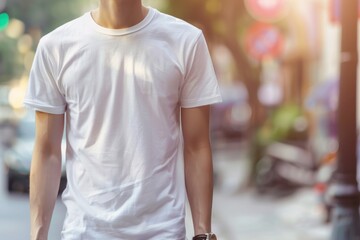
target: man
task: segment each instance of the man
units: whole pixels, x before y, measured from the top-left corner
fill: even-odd
[[[204,38],[200,30],[180,20],[143,6],[140,0],[100,0],[99,8],[60,27],[42,38],[38,47],[30,76],[29,85],[24,104],[36,110],[36,139],[33,156],[30,179],[31,239],[35,240],[46,239],[59,185],[61,162],[60,148],[65,118],[67,146],[66,153],[66,165],[68,184],[62,196],[67,212],[62,233],[62,240],[118,239],[141,240],[158,239],[185,240],[184,218],[185,186],[191,209],[196,239],[215,239],[211,232],[212,179],[211,149],[209,139],[209,105],[221,101],[217,82]],[[184,161],[185,179],[178,174],[180,159]]]

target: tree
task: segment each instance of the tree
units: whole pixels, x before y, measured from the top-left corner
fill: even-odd
[[[59,1],[53,0],[29,0],[25,1],[17,0],[8,1],[4,11],[8,13],[11,19],[19,19],[25,24],[25,34],[31,35],[33,41],[32,48],[35,49],[41,36],[44,34],[49,32],[58,26],[78,16],[85,5],[87,1],[83,0],[76,0],[78,1],[68,0]],[[26,70],[24,66],[23,56],[19,53],[17,45],[19,39],[8,37],[3,30],[0,34],[0,83],[5,83],[19,77],[24,74]]]
[[[9,14],[11,18],[16,18],[21,20],[25,23],[27,31],[30,28],[39,28],[45,33],[50,31],[62,24],[78,16],[87,1],[83,0],[79,0],[75,1],[71,0],[64,0],[60,1],[52,0],[29,0],[25,1],[19,0],[11,0],[13,1],[8,1],[7,8]]]
[[[200,27],[203,31],[210,43],[217,43],[222,44],[230,50],[236,67],[234,73],[234,78],[239,79],[245,83],[249,93],[249,102],[252,107],[253,112],[252,119],[252,129],[255,129],[259,124],[260,120],[258,116],[258,109],[260,106],[257,96],[257,92],[260,82],[260,66],[251,62],[244,51],[241,45],[243,33],[251,22],[253,21],[246,11],[243,1],[233,0],[184,0],[182,1],[169,1],[167,11],[171,14],[194,24]]]

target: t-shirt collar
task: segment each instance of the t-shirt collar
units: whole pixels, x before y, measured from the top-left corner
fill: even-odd
[[[103,27],[96,23],[92,16],[90,11],[85,14],[85,16],[87,19],[92,28],[101,33],[108,35],[125,35],[133,33],[138,31],[145,27],[150,23],[154,16],[156,12],[154,8],[148,7],[149,10],[146,16],[142,21],[135,25],[128,28],[116,29],[112,29]]]

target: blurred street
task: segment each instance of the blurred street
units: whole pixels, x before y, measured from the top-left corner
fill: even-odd
[[[211,105],[210,124],[214,169],[213,230],[220,240],[329,240],[333,229],[333,239],[359,240],[358,190],[360,178],[360,144],[359,139],[360,114],[358,93],[360,89],[358,69],[358,49],[360,9],[359,2],[340,0],[225,0],[197,1],[143,0],[143,4],[185,21],[201,29],[204,35],[218,81],[223,102]],[[29,240],[30,223],[29,200],[29,177],[35,138],[35,113],[25,109],[23,104],[31,70],[51,72],[51,87],[62,94],[66,103],[66,130],[62,142],[62,178],[59,193],[66,187],[65,164],[65,147],[77,142],[66,137],[77,136],[77,129],[87,124],[71,124],[75,116],[91,120],[82,107],[72,107],[78,104],[83,105],[79,99],[90,100],[82,92],[93,92],[86,87],[99,82],[99,91],[106,87],[110,95],[123,87],[115,87],[128,77],[117,79],[118,73],[114,74],[114,84],[94,81],[93,76],[86,77],[93,65],[84,71],[71,70],[84,65],[83,61],[71,58],[80,50],[86,57],[103,44],[80,48],[75,41],[59,38],[59,46],[48,52],[50,58],[42,60],[44,66],[48,64],[57,69],[40,68],[32,63],[38,55],[40,39],[58,27],[80,16],[91,16],[99,1],[76,0],[53,1],[35,0],[24,4],[19,1],[0,1],[0,240]],[[59,240],[66,209],[59,197],[54,211],[48,240]],[[127,55],[120,51],[108,51],[111,57],[104,57],[107,69],[117,71],[120,63],[124,62],[123,69],[136,69],[120,58]],[[185,52],[180,43],[172,60],[157,58],[165,63],[176,63],[176,69],[184,64],[179,55],[190,52],[197,56],[197,48]],[[151,46],[136,56],[141,60],[167,49]],[[193,230],[190,209],[187,205],[186,223],[187,239],[192,240]],[[156,93],[163,84],[140,79],[139,91],[143,92],[143,82]],[[101,115],[99,110],[93,116],[111,117],[120,109],[114,103],[114,108]],[[88,38],[87,31],[93,31],[84,24],[84,29],[75,35]],[[157,22],[150,19],[134,36]],[[115,121],[115,127],[133,131],[133,125],[125,127]],[[84,104],[102,111],[107,104],[98,105]],[[132,122],[131,107],[123,117]],[[196,62],[208,62],[201,59],[191,63],[191,69],[197,70]],[[147,72],[147,65],[139,64],[139,72]],[[62,50],[68,40],[73,51]],[[354,239],[344,234],[355,228]],[[156,131],[151,131],[150,140],[155,143]],[[75,89],[67,83],[76,80]],[[183,40],[183,33],[173,32]],[[104,94],[100,100],[108,99],[108,93]],[[157,94],[145,94],[156,99]],[[109,134],[117,136],[110,127]],[[73,34],[62,34],[70,39]],[[47,106],[50,101],[45,100],[43,106]],[[38,94],[46,93],[44,87]],[[43,96],[53,96],[54,91]],[[164,67],[165,72],[174,68]],[[118,137],[127,141],[129,137]],[[185,74],[182,80],[191,75]],[[91,138],[94,132],[89,132]]]
[[[6,173],[4,168],[4,164],[0,164],[0,239],[13,239],[20,240],[29,239],[30,225],[30,217],[28,195],[20,193],[16,193],[8,194],[6,187]],[[62,226],[62,222],[64,218],[65,214],[65,208],[63,204],[58,199],[54,212],[50,229],[49,239],[60,239],[59,234],[61,230]],[[1,153],[1,148],[0,151],[0,156],[2,156]],[[2,163],[2,158],[0,162]]]
[[[247,170],[249,162],[246,158],[246,144],[234,142],[234,143],[215,146],[214,160],[215,170],[221,177],[222,181],[216,188],[214,193],[213,222],[213,231],[218,234],[219,239],[226,240],[250,240],[254,239],[259,240],[327,240],[330,239],[331,225],[322,223],[323,213],[319,207],[318,203],[318,199],[313,189],[303,189],[288,197],[280,198],[259,195],[254,189],[243,190],[248,172]],[[187,218],[187,235],[190,240],[192,235],[191,228],[191,219]]]
[[[331,226],[321,223],[322,213],[317,204],[317,198],[313,189],[304,189],[288,197],[280,198],[259,195],[252,189],[242,190],[247,176],[248,162],[246,158],[246,144],[240,142],[220,143],[214,144],[214,162],[217,179],[214,195],[213,220],[213,231],[217,233],[220,240],[317,240],[329,240]],[[0,215],[0,239],[24,240],[29,238],[29,209],[28,196],[19,194],[6,194],[4,169],[1,168]],[[54,240],[60,239],[60,233],[65,215],[65,207],[58,199],[53,217],[49,235],[49,239]],[[190,240],[192,236],[192,223],[189,210],[188,209],[186,222],[187,230],[187,236]]]
[[[316,198],[311,190],[305,190],[285,199],[278,200],[259,196],[252,192],[241,193],[234,196],[225,195],[218,192],[215,194],[214,205],[214,231],[218,231],[220,239],[229,240],[233,239],[246,240],[256,239],[261,240],[326,240],[330,239],[331,226],[321,223],[319,210],[316,205]]]

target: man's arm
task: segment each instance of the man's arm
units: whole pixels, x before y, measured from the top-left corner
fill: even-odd
[[[47,240],[48,232],[52,215],[58,192],[61,175],[61,143],[64,126],[64,114],[57,115],[36,111],[36,129],[35,144],[32,158],[30,176],[30,197],[31,239],[34,240]]]
[[[211,232],[211,215],[212,207],[213,185],[213,175],[212,158],[209,134],[209,106],[200,106],[202,107],[186,108],[182,108],[181,113],[181,118],[184,143],[185,178],[186,188],[192,214],[195,235],[205,233]]]

